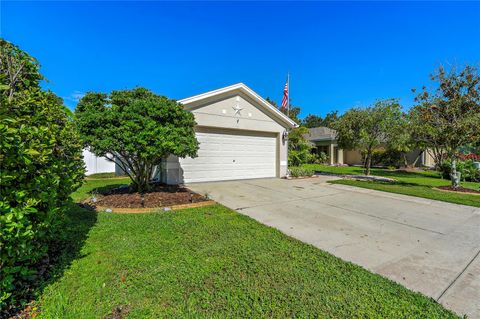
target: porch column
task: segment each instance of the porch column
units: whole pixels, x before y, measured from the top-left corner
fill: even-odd
[[[339,148],[337,149],[338,153],[338,157],[337,155],[338,160],[338,164],[343,165],[344,163],[343,155],[344,155],[343,149],[339,149]]]
[[[330,165],[334,165],[334,146],[333,144],[329,144],[329,149],[328,153],[329,157],[329,161]]]

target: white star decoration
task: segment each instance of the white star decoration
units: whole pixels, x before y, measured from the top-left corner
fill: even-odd
[[[238,105],[234,106],[236,107],[232,107],[235,112],[235,115],[237,115],[237,114],[241,116],[241,115],[240,111],[244,109],[242,108]]]

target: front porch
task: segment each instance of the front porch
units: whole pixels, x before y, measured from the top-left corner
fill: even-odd
[[[327,158],[327,164],[332,165],[343,165],[344,163],[344,153],[343,149],[340,149],[337,144],[333,143],[331,142],[333,141],[317,141],[313,142],[315,146],[312,150],[315,154],[319,154],[323,153],[326,154]]]

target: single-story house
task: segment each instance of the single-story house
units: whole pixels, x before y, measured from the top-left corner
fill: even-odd
[[[314,128],[310,128],[308,133],[304,137],[315,145],[313,151],[318,154],[322,152],[326,154],[328,159],[328,164],[333,165],[363,165],[363,160],[361,152],[357,150],[345,150],[338,147],[336,136],[337,134],[335,130],[325,127],[318,127]],[[407,154],[408,161],[412,163],[419,154],[420,156],[417,162],[417,166],[432,167],[435,165],[433,157],[426,151],[415,150]]]
[[[200,144],[197,158],[179,158],[175,156],[171,156],[162,161],[159,171],[159,179],[163,182],[169,184],[259,178],[282,177],[287,174],[288,131],[297,126],[295,122],[281,112],[244,84],[240,83],[187,98],[177,101],[194,114],[197,125],[195,129],[197,138]],[[93,166],[95,161],[89,158],[88,152],[85,156],[87,168],[92,167],[89,171],[94,172]],[[111,163],[111,171],[115,171],[113,163]]]

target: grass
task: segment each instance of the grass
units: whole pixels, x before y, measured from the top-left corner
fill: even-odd
[[[115,172],[106,172],[102,173],[98,173],[92,174],[86,177],[89,179],[96,179],[113,178],[118,177]]]
[[[106,179],[102,179],[86,180],[85,182],[76,192],[72,194],[72,198],[75,202],[79,202],[84,200],[91,196],[91,192],[97,190],[106,190],[112,188],[131,183],[129,178],[113,178],[109,179],[105,178]]]
[[[373,181],[339,180],[330,182],[334,184],[340,184],[372,189],[382,191],[407,195],[472,206],[480,208],[480,196],[468,194],[445,192],[434,189],[434,187],[450,185],[450,181],[441,178],[439,173],[434,171],[405,172],[393,171],[384,169],[372,169],[371,173],[372,175],[388,177],[396,179],[399,182],[393,183],[389,183]],[[363,168],[359,167],[337,167],[315,164],[307,164],[303,167],[327,173],[354,175],[363,175]],[[478,190],[480,189],[480,183],[468,182],[462,182],[462,187]]]
[[[119,306],[124,318],[176,318],[195,317],[214,318],[239,317],[404,318],[457,318],[432,299],[410,291],[391,281],[294,239],[220,205],[206,207],[172,212],[129,215],[102,213],[76,208],[69,213],[72,248],[55,278],[43,291],[37,302],[40,312],[37,318],[104,318]],[[103,184],[89,180],[74,198],[86,197],[89,189],[114,185],[119,180],[104,180]]]

